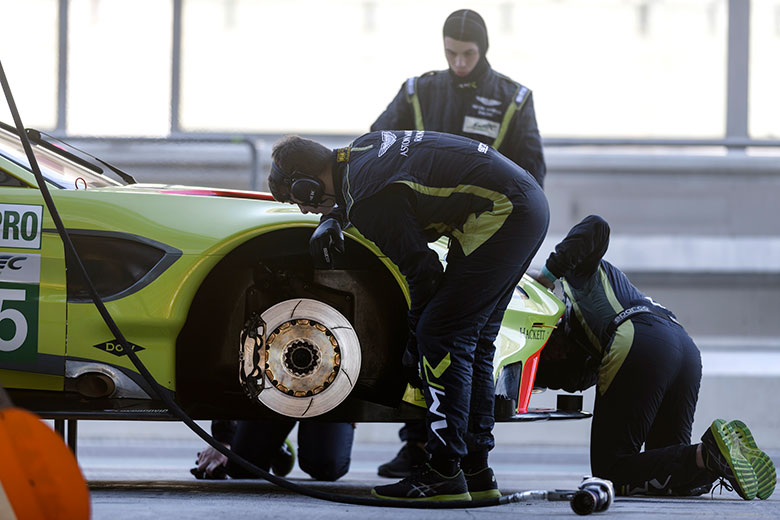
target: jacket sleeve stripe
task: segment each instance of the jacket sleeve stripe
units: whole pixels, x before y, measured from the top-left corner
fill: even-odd
[[[530,91],[527,87],[518,84],[518,87],[514,97],[514,101],[511,102],[504,115],[499,132],[493,144],[493,148],[497,150],[500,147],[507,132],[511,121],[515,113],[521,110],[528,98]]]

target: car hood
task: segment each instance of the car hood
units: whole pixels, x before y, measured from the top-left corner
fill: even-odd
[[[296,205],[277,203],[269,193],[226,189],[157,184],[137,184],[125,186],[96,188],[85,190],[57,190],[52,194],[68,229],[74,229],[119,232],[139,235],[171,245],[186,254],[222,254],[234,244],[271,230],[294,226],[315,227],[319,221],[319,215],[302,214]]]
[[[174,195],[183,195],[236,198],[243,199],[273,201],[275,200],[270,193],[254,191],[181,185],[159,184],[143,183],[145,184],[135,184],[118,187],[99,188],[100,191],[119,192],[143,192],[162,193]]]

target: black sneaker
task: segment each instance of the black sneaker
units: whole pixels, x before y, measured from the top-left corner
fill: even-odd
[[[448,477],[433,469],[429,463],[416,467],[411,475],[396,483],[382,486],[378,486],[372,489],[372,494],[375,498],[421,501],[446,501],[471,500],[463,471],[459,470],[455,475]]]
[[[412,443],[405,443],[401,449],[393,459],[379,466],[377,472],[379,476],[391,478],[402,478],[410,476],[414,467],[419,466],[427,462],[429,457],[424,448]]]
[[[464,473],[466,479],[468,491],[472,499],[476,500],[501,497],[493,470],[486,466],[485,468],[474,473]]]
[[[738,436],[734,434],[723,419],[716,419],[702,437],[703,448],[702,453],[705,467],[717,475],[726,478],[740,497],[746,500],[751,500],[757,496],[758,484],[755,472],[741,449],[743,445]]]
[[[295,461],[295,451],[291,442],[287,438],[276,454],[275,453],[271,460],[271,468],[274,474],[278,476],[283,477],[290,473],[294,467]]]
[[[766,453],[759,449],[748,427],[742,421],[734,420],[727,423],[726,427],[737,436],[742,444],[741,450],[752,467],[757,477],[757,491],[756,495],[760,500],[765,500],[773,494],[776,484],[776,472],[775,467],[771,459]]]

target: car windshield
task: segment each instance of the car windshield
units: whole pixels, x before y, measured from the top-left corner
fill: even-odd
[[[113,179],[96,172],[44,147],[31,142],[31,145],[42,174],[52,184],[63,189],[83,189],[87,188],[117,186],[122,184]],[[0,128],[0,154],[28,170],[32,171],[19,136]]]

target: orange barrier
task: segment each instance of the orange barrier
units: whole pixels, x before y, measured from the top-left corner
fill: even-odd
[[[60,437],[34,414],[12,406],[10,399],[0,385],[0,518],[12,520],[51,520],[58,519],[85,520],[90,518],[90,500],[87,485],[74,456]]]

